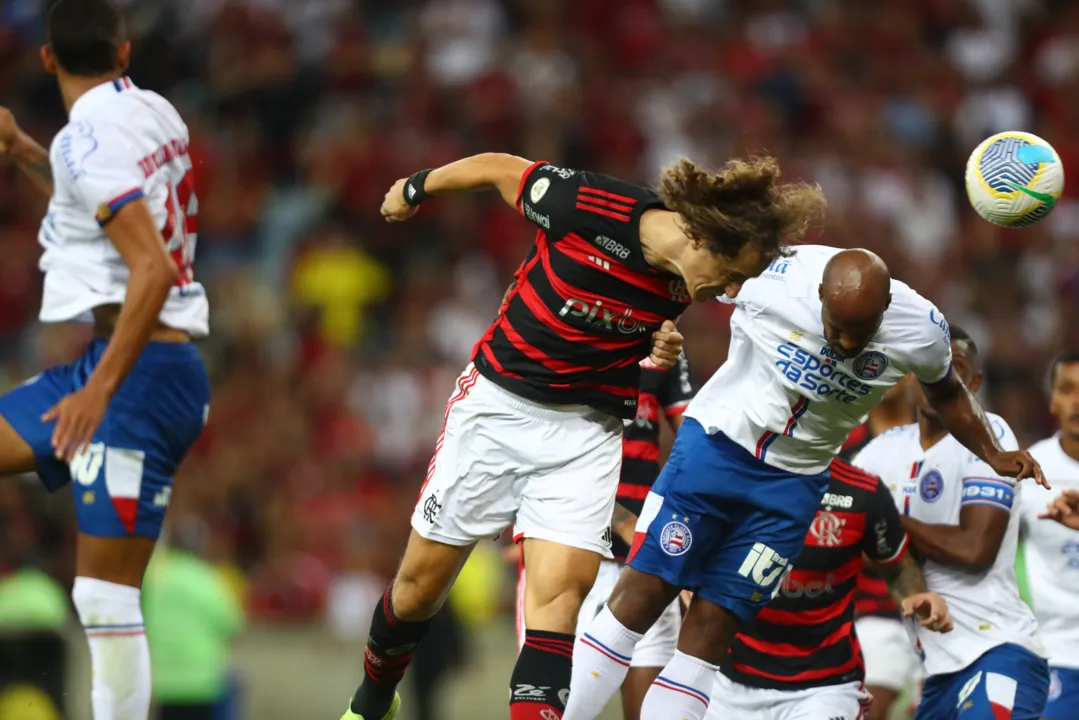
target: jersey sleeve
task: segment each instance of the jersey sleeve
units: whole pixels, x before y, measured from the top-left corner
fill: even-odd
[[[869,501],[866,513],[866,530],[863,536],[863,553],[873,561],[880,564],[891,564],[899,561],[907,551],[908,537],[891,493],[881,480],[877,479],[876,487]]]
[[[952,359],[950,334],[947,322],[942,313],[926,302],[927,307],[923,313],[918,313],[916,333],[917,338],[911,358],[912,362],[911,370],[920,382],[927,385],[933,385],[947,380],[952,371],[951,364]]]
[[[692,379],[690,366],[684,352],[679,355],[675,365],[666,371],[659,400],[667,417],[671,417],[683,414],[690,402],[696,394],[697,389]]]
[[[998,475],[990,466],[972,453],[968,453],[968,457],[964,469],[962,507],[975,506],[991,506],[1011,513],[1014,508],[1019,509],[1018,501],[1019,489],[1015,479]],[[1011,429],[999,416],[989,415],[988,420],[1002,448],[1007,451],[1018,450],[1018,442]]]
[[[66,185],[74,199],[104,227],[124,205],[144,197],[145,175],[140,165],[140,156],[135,147],[122,131],[111,125],[82,121],[66,125],[54,142],[53,175]]]
[[[524,217],[540,228],[560,236],[570,233],[582,234],[590,241],[597,241],[600,236],[613,243],[608,250],[625,260],[632,250],[631,243],[618,243],[632,227],[636,241],[636,223],[643,211],[657,204],[655,195],[647,189],[601,174],[557,167],[543,160],[530,165],[523,174],[517,200],[517,207]]]

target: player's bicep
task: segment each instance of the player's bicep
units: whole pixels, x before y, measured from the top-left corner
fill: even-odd
[[[110,241],[120,254],[128,268],[133,272],[139,271],[150,272],[161,277],[163,281],[171,284],[179,280],[179,268],[169,254],[146,199],[140,198],[121,206],[104,224],[104,230]]]
[[[866,512],[866,527],[864,532],[862,549],[865,556],[878,565],[890,565],[896,563],[905,555],[908,544],[908,536],[890,492],[883,482],[876,478],[877,483]]]
[[[959,524],[977,546],[973,550],[978,559],[976,566],[983,567],[990,566],[995,559],[1005,536],[1016,496],[1014,484],[1003,478],[981,477],[969,477],[964,479]]]

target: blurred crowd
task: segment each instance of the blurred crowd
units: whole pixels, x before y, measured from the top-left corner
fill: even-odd
[[[1056,145],[1068,175],[1079,168],[1079,3],[1066,0],[452,0],[126,0],[135,44],[131,78],[173,100],[190,125],[200,207],[197,276],[211,291],[213,336],[202,345],[215,382],[209,428],[176,481],[171,523],[203,523],[204,555],[230,569],[256,618],[285,621],[327,616],[342,632],[364,632],[368,608],[392,571],[452,386],[533,238],[532,227],[490,194],[438,199],[404,225],[385,225],[377,212],[384,192],[396,178],[480,151],[504,151],[650,184],[680,154],[712,165],[748,152],[777,155],[786,175],[822,184],[831,209],[811,241],[870,248],[979,341],[988,373],[984,400],[1028,442],[1048,432],[1043,379],[1050,357],[1079,338],[1079,206],[1074,183],[1047,222],[1023,231],[1001,231],[977,219],[966,205],[962,177],[968,153],[984,136],[1007,128],[1033,131]],[[13,170],[0,171],[0,384],[6,387],[76,353],[87,332],[39,326],[36,229],[45,203]],[[36,138],[47,141],[65,120],[57,91],[37,60],[43,0],[14,0],[0,4],[0,100]],[[70,573],[70,507],[27,484],[0,484],[0,564],[46,563],[60,578]],[[689,356],[702,380],[722,363],[729,335],[723,305],[692,308],[682,324]]]

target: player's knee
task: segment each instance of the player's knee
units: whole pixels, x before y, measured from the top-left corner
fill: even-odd
[[[677,648],[684,653],[717,665],[725,655],[735,635],[739,631],[741,624],[740,620],[728,610],[698,596],[695,596],[684,618]]]
[[[679,590],[660,578],[626,568],[621,575],[617,584],[608,601],[608,606],[617,620],[630,630],[643,634],[654,624],[677,595]]]

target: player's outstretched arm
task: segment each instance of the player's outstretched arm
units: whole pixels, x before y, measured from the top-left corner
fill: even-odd
[[[1028,452],[1019,450],[1007,451],[1001,448],[996,435],[979,403],[955,372],[950,372],[942,381],[931,384],[921,383],[927,398],[947,430],[962,444],[990,466],[999,475],[1018,479],[1031,478],[1046,488],[1050,487],[1038,463]]]
[[[48,151],[20,129],[12,113],[5,108],[0,107],[0,157],[4,157],[16,163],[42,193],[50,197],[53,192],[53,179]]]
[[[420,171],[395,182],[386,195],[380,213],[390,222],[406,220],[414,215],[420,203],[432,196],[453,192],[468,191],[490,188],[496,189],[507,204],[516,208],[518,195],[524,173],[533,164],[522,158],[504,153],[484,153],[462,159],[436,169]]]
[[[84,388],[66,397],[43,417],[45,421],[57,420],[52,441],[57,457],[67,461],[89,444],[102,419],[109,401],[133,367],[157,325],[159,315],[172,287],[180,279],[179,269],[166,250],[166,246],[145,199],[126,203],[105,225],[105,232],[124,260],[130,273],[126,296],[107,348]]]
[[[937,632],[949,632],[952,628],[952,622],[945,601],[934,593],[929,592],[923,573],[918,563],[910,553],[904,553],[897,563],[873,563],[887,583],[889,593],[902,609],[905,617],[917,616],[919,621],[924,627]]]

